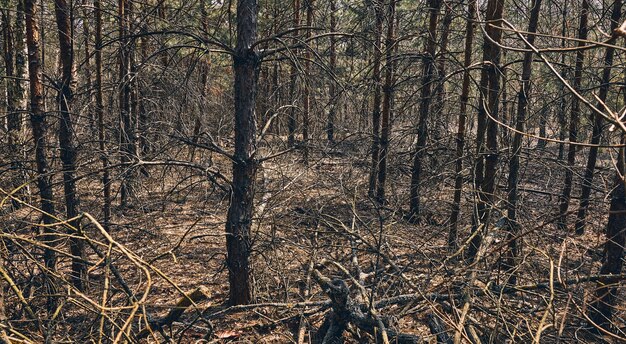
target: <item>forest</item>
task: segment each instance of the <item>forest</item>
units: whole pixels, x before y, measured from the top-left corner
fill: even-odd
[[[0,343],[475,343],[626,343],[626,115],[626,5],[621,0],[0,0]]]

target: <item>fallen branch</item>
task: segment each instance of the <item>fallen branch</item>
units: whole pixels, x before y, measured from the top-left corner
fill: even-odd
[[[354,301],[350,296],[348,288],[344,281],[339,279],[331,280],[323,275],[315,268],[312,275],[331,300],[332,312],[329,313],[318,331],[317,336],[322,344],[341,343],[343,335],[349,324],[353,324],[361,330],[370,334],[379,342],[386,343],[413,344],[422,342],[421,337],[414,335],[401,333],[387,329],[383,319],[378,316],[367,311],[367,307]]]
[[[427,323],[431,332],[437,339],[437,343],[449,344],[453,344],[453,340],[448,333],[444,323],[438,315],[434,313],[429,313],[427,316]]]
[[[161,319],[149,322],[149,326],[140,332],[137,336],[138,340],[144,338],[151,334],[155,330],[161,332],[164,326],[168,326],[179,319],[186,310],[192,305],[205,300],[209,298],[210,294],[208,290],[205,286],[201,286],[181,297],[175,306],[171,308],[167,315]]]

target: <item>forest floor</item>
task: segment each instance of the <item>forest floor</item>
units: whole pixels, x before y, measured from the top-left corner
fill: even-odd
[[[183,344],[205,339],[209,342],[267,343],[297,343],[299,329],[304,335],[300,342],[311,343],[328,310],[321,304],[329,299],[310,276],[313,267],[329,277],[345,279],[351,288],[352,297],[357,297],[356,280],[366,288],[366,304],[403,294],[416,295],[413,301],[381,307],[379,314],[390,317],[389,328],[420,336],[427,342],[437,342],[428,325],[428,318],[436,314],[453,336],[460,317],[463,299],[430,297],[470,291],[471,309],[464,323],[485,342],[500,343],[514,337],[514,342],[530,342],[541,337],[541,343],[615,341],[610,336],[596,337],[584,331],[586,308],[592,299],[594,283],[582,283],[579,279],[598,274],[603,242],[602,228],[606,222],[608,186],[613,175],[610,154],[601,157],[595,192],[586,234],[578,236],[555,229],[554,220],[562,178],[562,162],[555,158],[556,147],[524,152],[519,215],[523,241],[518,270],[518,284],[529,288],[527,292],[497,292],[510,276],[499,265],[506,248],[506,231],[497,224],[503,211],[495,210],[479,263],[467,267],[457,252],[451,252],[446,245],[453,188],[453,158],[447,150],[428,159],[428,178],[422,187],[423,214],[418,224],[405,219],[410,163],[409,155],[396,154],[390,162],[387,205],[381,207],[367,196],[368,148],[348,139],[333,146],[313,149],[308,166],[303,165],[300,152],[291,152],[265,162],[259,172],[253,238],[253,266],[257,307],[241,309],[225,306],[228,295],[224,224],[229,201],[227,194],[196,173],[173,167],[149,168],[138,184],[131,208],[115,208],[110,235],[149,265],[150,276],[121,254],[112,260],[137,295],[147,290],[143,311],[156,319],[163,318],[185,293],[206,286],[209,295],[172,324],[147,339],[149,343],[163,341],[166,335]],[[93,338],[98,318],[77,306],[74,319],[64,319],[59,326],[67,326],[65,341]],[[97,180],[80,182],[83,209],[98,218],[100,187]],[[467,189],[464,195],[459,237],[461,243],[468,238],[473,194]],[[89,290],[96,301],[107,280],[104,264],[91,268]],[[216,155],[211,158],[214,167],[229,176],[229,162]],[[368,342],[368,336],[351,327],[350,342]],[[626,304],[620,295],[618,322],[626,327]],[[112,306],[123,295],[118,286],[108,298]],[[111,319],[126,313],[125,309],[109,310]],[[95,226],[87,225],[84,232],[97,237]],[[195,153],[196,162],[208,159],[207,153]],[[60,258],[61,270],[68,268],[68,259]],[[132,325],[139,331],[145,324],[135,320]],[[13,213],[11,220],[33,216]],[[499,199],[495,208],[504,209],[504,200]],[[504,188],[500,188],[497,197],[507,197]],[[506,185],[503,172],[497,185]],[[98,256],[92,252],[89,260],[98,261]],[[314,302],[304,308],[301,302]],[[181,159],[190,152],[180,152]],[[574,198],[571,209],[578,205]],[[466,169],[467,182],[471,173]]]

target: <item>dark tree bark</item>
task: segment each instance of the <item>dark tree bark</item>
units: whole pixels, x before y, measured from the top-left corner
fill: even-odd
[[[381,204],[386,201],[386,197],[385,193],[387,174],[387,158],[391,129],[391,124],[393,97],[393,87],[394,71],[393,54],[395,42],[395,28],[394,28],[396,12],[396,0],[390,0],[388,7],[387,20],[388,18],[387,34],[385,46],[386,53],[385,72],[385,81],[383,89],[380,146],[376,199]]]
[[[415,149],[412,170],[410,189],[410,215],[414,220],[418,220],[420,215],[420,185],[422,181],[422,167],[424,154],[426,149],[427,137],[427,129],[432,93],[431,89],[435,74],[435,57],[437,40],[436,37],[436,31],[441,4],[442,0],[429,0],[430,15],[427,39],[426,44],[426,54],[423,64],[419,109],[419,116],[417,132],[417,144]]]
[[[62,162],[62,167],[66,212],[68,219],[73,219],[68,223],[74,229],[69,232],[74,235],[70,240],[70,250],[73,256],[72,261],[72,273],[71,280],[73,285],[79,290],[83,291],[83,282],[86,277],[86,267],[82,262],[84,247],[82,240],[76,238],[75,230],[80,233],[80,220],[76,218],[79,213],[79,197],[76,190],[75,176],[77,152],[75,138],[75,133],[71,111],[71,106],[74,96],[73,92],[74,75],[73,71],[74,65],[74,59],[71,5],[65,0],[55,0],[55,11],[59,42],[59,50],[62,69],[62,78],[57,99],[60,112],[60,121],[58,134],[60,149],[60,158]]]
[[[508,91],[509,80],[508,73],[509,67],[501,69],[502,81],[501,104],[501,111],[500,113],[502,122],[512,127],[516,126],[515,125],[513,116],[509,114],[508,107],[508,103],[515,103],[510,101],[509,96],[509,89]],[[511,146],[511,138],[512,132],[509,130],[503,130],[502,137],[503,142],[503,146]],[[501,59],[503,64],[506,65],[508,61],[507,58],[507,49],[502,52],[502,57]]]
[[[303,161],[305,165],[308,165],[309,157],[309,138],[311,110],[310,102],[311,94],[311,88],[309,83],[306,79],[304,84],[303,105],[302,130],[303,141],[302,143],[303,155]],[[312,35],[312,24],[314,12],[314,0],[304,0],[304,4],[306,9],[306,24],[307,28],[306,33],[306,40],[310,39]],[[304,53],[304,73],[305,77],[310,77],[310,68],[311,52],[309,48],[305,48]]]
[[[327,139],[330,143],[334,143],[334,134],[336,111],[337,96],[335,79],[330,81],[329,88],[329,98],[330,102],[328,111],[328,115],[326,129]],[[334,35],[330,37],[330,48],[329,67],[333,76],[337,69],[336,42],[336,38]],[[337,27],[336,16],[337,7],[336,6],[336,0],[330,0],[330,28],[331,32],[335,32]]]
[[[626,242],[626,192],[624,176],[625,168],[625,149],[621,146],[619,153],[614,187],[611,192],[611,202],[608,223],[606,229],[606,240],[604,248],[604,256],[603,263],[600,270],[600,275],[603,276],[597,283],[597,288],[595,294],[596,298],[589,309],[589,317],[595,325],[610,331],[619,287],[619,280],[609,277],[612,275],[620,275],[622,271],[624,255],[624,249]],[[626,144],[626,135],[622,134],[621,145]]]
[[[97,132],[95,113],[91,111],[91,103],[93,99],[94,90],[93,92],[92,68],[91,63],[92,63],[91,44],[91,34],[90,27],[92,24],[90,21],[92,17],[91,10],[87,0],[81,0],[81,5],[83,8],[83,18],[82,22],[83,30],[83,46],[85,55],[84,66],[83,68],[85,76],[85,84],[86,94],[89,104],[88,108],[89,118],[89,126],[93,133]]]
[[[55,211],[53,200],[53,194],[52,183],[47,154],[48,147],[46,138],[47,130],[46,115],[44,109],[44,98],[42,78],[42,71],[41,44],[36,0],[25,0],[25,17],[28,54],[30,90],[30,109],[29,114],[35,145],[35,158],[37,170],[37,185],[40,196],[40,207],[43,212],[44,234],[42,241],[49,245],[54,245],[55,236],[50,225],[55,222],[53,218]],[[44,264],[47,270],[52,272],[56,272],[56,255],[53,249],[44,249]],[[47,275],[47,282],[49,295],[46,308],[51,312],[56,308],[56,300],[53,283]]]
[[[476,165],[474,175],[475,188],[478,192],[477,203],[472,218],[471,240],[465,256],[468,261],[473,261],[482,243],[483,234],[487,231],[490,211],[494,197],[495,177],[498,159],[497,142],[497,123],[488,117],[498,118],[498,113],[500,85],[500,75],[499,71],[500,57],[500,49],[498,45],[501,41],[502,31],[497,28],[501,23],[504,0],[488,0],[486,15],[486,26],[485,31],[489,38],[484,38],[483,49],[483,61],[489,62],[482,66],[480,85],[480,96],[478,110],[478,119],[476,143],[477,149]],[[485,133],[486,135],[486,147],[485,144]]]
[[[467,107],[469,99],[470,83],[471,74],[469,68],[472,62],[472,49],[474,41],[474,23],[473,21],[475,9],[475,1],[469,0],[466,27],[465,47],[464,54],[464,64],[465,70],[463,75],[462,88],[460,99],[461,100],[456,141],[455,181],[455,187],[452,210],[450,217],[450,224],[448,240],[448,246],[452,249],[457,248],[457,237],[458,219],[460,212],[461,201],[463,182],[463,159],[465,143],[465,135],[467,116]]]
[[[281,76],[280,63],[274,63],[272,70],[272,83],[271,90],[274,111],[279,108],[282,100],[282,88],[280,85]],[[270,131],[275,134],[279,135],[282,121],[278,117],[272,121],[270,127]]]
[[[102,81],[102,12],[100,0],[94,0],[95,20],[95,100],[96,102],[95,111],[98,128],[98,137],[100,153],[100,158],[103,169],[102,179],[103,189],[103,229],[109,230],[111,211],[111,186],[109,174],[109,164],[108,155],[106,151],[106,142],[104,116],[104,111]]]
[[[567,214],[570,203],[576,156],[577,146],[573,144],[568,145],[567,163],[567,167],[565,171],[564,186],[559,201],[559,219],[557,223],[558,228],[563,229],[567,228]],[[578,97],[573,96],[571,108],[569,128],[569,142],[573,143],[578,141],[578,133],[580,118],[580,101]],[[589,4],[587,0],[583,0],[580,14],[578,34],[579,41],[578,48],[585,46],[585,41],[588,35],[588,22]],[[579,49],[576,54],[576,60],[574,74],[573,87],[577,92],[581,90],[582,75],[585,55],[585,50]]]
[[[382,47],[382,35],[384,15],[383,14],[383,4],[379,1],[372,1],[372,4],[376,22],[374,35],[373,58],[373,70],[372,79],[373,97],[372,120],[372,136],[371,159],[371,165],[369,179],[368,195],[374,198],[376,190],[379,166],[380,150],[380,125],[381,103],[381,69]]]
[[[559,110],[557,117],[559,125],[559,141],[560,139],[558,154],[558,159],[562,160],[564,156],[564,149],[565,147],[563,142],[565,139],[567,127],[566,116],[565,114],[567,101],[566,100],[566,88],[564,84],[561,84]],[[567,33],[567,25],[568,3],[567,1],[563,3],[562,18],[561,36],[566,37]],[[566,54],[565,52],[561,54],[561,73],[564,78],[567,79],[567,75],[568,67],[565,63],[565,58]],[[566,44],[566,39],[564,38],[561,41],[561,48],[565,50]]]
[[[17,117],[16,128],[21,133],[24,129],[24,115],[27,111],[27,97],[26,93],[27,89],[26,83],[24,80],[28,78],[26,65],[27,59],[25,41],[25,23],[24,0],[17,1],[15,16],[14,37],[15,76],[22,79],[15,79],[15,90],[14,94],[16,107],[15,109]],[[15,153],[20,156],[21,161],[27,160],[29,154],[26,149],[27,145],[23,144]],[[25,181],[28,177],[20,161],[20,171],[19,176]],[[30,186],[26,185],[23,190],[25,194],[29,194]]]
[[[288,123],[287,122],[288,132],[288,144],[291,148],[295,146],[295,135],[297,122],[296,119],[296,96],[298,73],[297,62],[294,60],[291,65],[290,80],[290,95],[293,105],[289,112]],[[293,22],[294,28],[298,28],[300,25],[300,0],[293,0],[293,9],[294,13]],[[298,36],[299,29],[294,30],[294,36]]]
[[[16,123],[19,118],[15,118],[16,115],[15,110],[14,81],[11,79],[14,75],[13,40],[13,30],[8,9],[2,9],[0,16],[3,38],[1,42],[5,65],[6,85],[6,103],[7,123],[8,147],[12,155],[10,164],[11,174],[16,176],[19,175],[19,161],[16,156],[17,146],[16,141],[19,130],[16,130]],[[7,321],[4,292],[6,285],[6,281],[0,281],[0,324],[7,326]],[[6,333],[3,328],[0,332],[0,342],[10,343],[6,339]],[[22,183],[18,180],[12,180],[13,187],[18,187]],[[0,256],[0,267],[4,269],[5,263],[4,257]],[[14,209],[19,208],[20,203],[16,201],[12,201]],[[3,1],[2,5],[9,9],[8,1]],[[2,242],[3,247],[6,244]]]
[[[208,99],[208,86],[211,61],[210,53],[207,51],[201,59],[201,89],[202,99],[204,100]],[[209,31],[208,6],[211,1],[201,0],[199,4],[201,14],[200,19],[200,24],[202,28],[202,36],[205,40],[209,41]],[[192,140],[193,144],[198,142],[202,127],[202,121],[201,114],[195,114],[194,125]],[[190,158],[193,161],[196,148],[192,147]]]
[[[11,25],[11,13],[8,9],[8,1],[3,3],[7,8],[1,11],[2,27],[2,48],[5,67],[6,106],[8,149],[10,155],[11,182],[12,188],[18,188],[23,184],[24,180],[22,177],[23,171],[21,161],[19,142],[19,136],[21,128],[21,116],[18,110],[17,98],[16,94],[18,81],[15,71],[14,40],[14,34],[13,25]],[[20,208],[20,203],[16,200],[12,200],[12,205],[14,209]],[[22,194],[22,192],[18,192],[18,196]]]
[[[235,117],[235,149],[233,167],[232,194],[226,222],[227,243],[230,293],[229,302],[235,305],[252,303],[253,295],[251,269],[249,260],[251,251],[251,238],[250,233],[254,206],[255,180],[259,162],[254,155],[256,148],[256,117],[255,110],[258,80],[261,62],[257,52],[252,48],[257,36],[257,17],[258,7],[257,0],[238,0],[237,11],[237,42],[234,53],[233,62],[235,77],[234,85]]]
[[[129,199],[133,193],[134,174],[130,164],[136,156],[135,127],[135,119],[132,113],[132,75],[131,71],[132,57],[132,42],[128,37],[130,33],[130,18],[132,10],[132,0],[119,0],[118,4],[119,36],[120,45],[119,54],[119,86],[118,101],[119,103],[121,124],[120,137],[121,162],[125,171],[122,180],[120,194],[120,203],[121,207],[126,207]]]
[[[513,271],[516,265],[515,261],[519,254],[519,249],[517,237],[519,226],[517,222],[517,207],[519,174],[520,154],[522,147],[522,143],[523,133],[525,129],[526,115],[528,108],[530,89],[530,80],[532,72],[532,60],[534,55],[532,51],[527,51],[524,55],[522,66],[521,85],[518,94],[518,101],[516,119],[515,132],[513,136],[512,154],[509,165],[507,207],[507,217],[508,241],[509,251],[504,263],[505,267],[510,274],[509,283],[516,284],[516,277]],[[528,43],[533,45],[535,40],[535,33],[537,29],[542,0],[534,0],[532,3],[531,14],[529,22],[527,38]]]
[[[597,158],[598,150],[597,146],[600,142],[604,122],[602,116],[592,113],[593,122],[593,126],[591,142],[592,146],[590,149],[581,189],[581,197],[575,224],[575,230],[577,234],[583,234],[585,229],[586,221],[586,214],[589,206],[591,190]],[[606,101],[610,85],[610,79],[614,56],[615,49],[610,46],[606,48],[604,60],[604,66],[602,74],[602,81],[599,89],[598,102],[597,108],[603,109],[603,103]],[[613,5],[611,17],[611,32],[619,26],[619,21],[621,16],[622,0],[616,0]],[[613,37],[611,44],[615,39]]]
[[[27,78],[26,65],[27,61],[25,41],[25,22],[24,1],[17,1],[14,31],[15,76],[19,78]],[[27,111],[26,88],[24,80],[15,80],[15,98],[16,110],[19,116],[19,128],[21,131],[22,123],[22,116],[19,114]]]
[[[440,50],[438,54],[437,69],[438,78],[436,87],[434,91],[435,95],[434,109],[431,113],[435,114],[436,118],[441,119],[446,122],[443,111],[445,106],[446,94],[446,82],[445,78],[446,74],[446,65],[449,41],[449,36],[453,17],[452,4],[446,4],[444,3],[441,5],[445,7],[443,20],[441,22],[441,31]]]

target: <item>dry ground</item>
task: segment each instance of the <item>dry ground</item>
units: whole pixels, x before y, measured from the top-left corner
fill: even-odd
[[[424,216],[418,224],[405,220],[410,163],[409,154],[394,154],[390,164],[389,203],[382,207],[367,198],[367,146],[353,137],[330,147],[314,148],[309,166],[302,165],[300,152],[287,153],[264,163],[257,186],[257,211],[253,227],[254,247],[253,257],[256,299],[261,306],[239,310],[224,306],[228,294],[224,226],[229,197],[200,174],[180,167],[147,167],[148,176],[142,176],[130,209],[115,208],[110,236],[131,251],[148,266],[149,277],[125,255],[113,249],[110,260],[136,294],[148,293],[129,324],[134,335],[145,327],[144,312],[155,318],[163,317],[185,292],[204,286],[208,288],[210,297],[191,308],[162,334],[156,333],[147,342],[164,342],[164,335],[180,343],[209,342],[271,343],[294,343],[301,321],[305,330],[304,343],[308,343],[328,310],[320,306],[298,307],[299,302],[328,300],[309,274],[313,265],[326,275],[346,280],[356,298],[355,282],[331,262],[337,262],[363,283],[372,302],[403,294],[417,295],[413,301],[381,308],[379,313],[390,317],[390,327],[421,336],[428,342],[435,340],[427,325],[427,317],[434,313],[443,319],[452,334],[459,320],[462,298],[433,297],[470,291],[471,309],[466,322],[487,342],[532,342],[541,332],[541,343],[612,341],[610,337],[593,337],[583,330],[586,325],[585,313],[596,283],[569,283],[597,273],[602,252],[602,231],[608,207],[607,194],[613,172],[609,153],[602,157],[587,234],[578,236],[556,230],[553,222],[562,180],[562,162],[554,158],[555,147],[524,152],[520,216],[523,235],[523,253],[518,272],[520,285],[534,286],[528,292],[498,293],[496,286],[506,282],[507,275],[498,269],[499,258],[506,248],[504,231],[495,224],[486,240],[483,260],[470,267],[446,248],[447,224],[453,189],[453,166],[449,142],[437,142],[442,148],[428,160],[429,176],[423,188]],[[98,342],[99,331],[115,336],[132,310],[122,308],[128,301],[119,283],[92,249],[88,260],[96,264],[90,270],[90,285],[84,296],[101,303],[105,283],[110,285],[105,305],[113,307],[102,312],[71,290],[62,291],[64,312],[50,324],[55,342]],[[29,302],[43,316],[42,282],[35,259],[41,250],[27,242],[16,240],[20,245],[7,245],[9,271]],[[38,214],[32,208],[3,214],[4,232],[31,237]],[[32,338],[42,338],[13,292],[6,293],[12,327]],[[80,181],[83,209],[100,219],[100,184],[93,176]],[[468,190],[463,201],[461,240],[467,239],[473,193]],[[211,160],[214,168],[229,176],[229,162],[215,155]],[[91,223],[83,221],[87,235],[102,243],[108,243]],[[618,325],[624,328],[625,305],[623,292],[619,299]],[[370,342],[371,338],[351,328],[350,341]],[[193,159],[200,164],[208,161],[208,153],[197,151]],[[68,257],[61,257],[60,272],[67,271]],[[174,157],[182,161],[191,154],[183,149]],[[505,163],[498,184],[505,185]],[[102,313],[108,318],[99,330]],[[496,223],[501,213],[495,212],[492,223]],[[502,188],[497,197],[506,197]],[[502,199],[495,207],[503,209]],[[558,280],[567,286],[554,285]],[[64,240],[58,246],[64,251]]]

